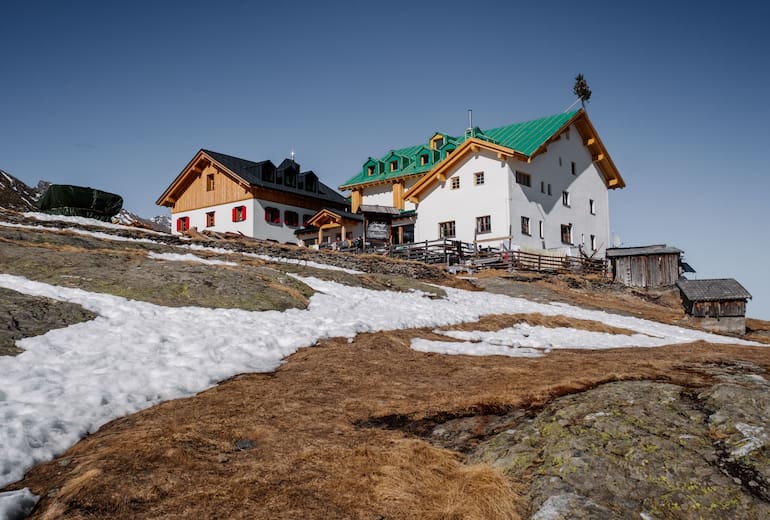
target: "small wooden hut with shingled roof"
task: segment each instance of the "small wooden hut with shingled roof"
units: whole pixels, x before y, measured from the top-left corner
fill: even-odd
[[[715,279],[693,280],[682,279],[677,282],[677,286],[680,290],[685,310],[689,315],[697,319],[704,328],[718,332],[745,333],[745,324],[746,304],[751,295],[741,284],[734,279]]]

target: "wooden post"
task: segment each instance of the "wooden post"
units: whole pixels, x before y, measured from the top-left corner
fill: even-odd
[[[341,226],[341,241],[345,241],[346,239],[346,227],[343,223]]]
[[[323,239],[323,230],[320,226],[318,232],[318,244],[319,248],[322,243]]]

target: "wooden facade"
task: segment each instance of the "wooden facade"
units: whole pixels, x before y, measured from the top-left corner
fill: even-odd
[[[752,297],[745,288],[734,279],[717,279],[689,280],[683,279],[676,282],[681,294],[684,308],[687,314],[698,320],[704,328],[718,332],[745,333],[745,319],[747,300]]]
[[[250,186],[211,164],[194,174],[190,176],[178,188],[178,197],[173,203],[171,212],[176,213],[193,210],[254,198],[254,193]]]
[[[614,280],[625,285],[635,287],[652,288],[672,286],[677,282],[680,274],[681,250],[663,245],[627,248],[608,248],[606,254],[607,258],[611,263]]]

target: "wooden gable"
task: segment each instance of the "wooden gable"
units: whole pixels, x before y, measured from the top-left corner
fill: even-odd
[[[156,204],[172,208],[172,213],[187,211],[254,198],[253,191],[248,183],[215,161],[201,150],[182,171],[158,200]]]

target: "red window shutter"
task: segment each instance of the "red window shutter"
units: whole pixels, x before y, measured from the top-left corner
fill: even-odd
[[[176,222],[176,229],[177,231],[181,231],[182,219],[183,218],[178,218]]]
[[[237,221],[237,208],[235,207],[233,208],[232,209],[232,221],[235,222]]]
[[[265,214],[265,221],[270,221],[269,213],[268,209],[265,209],[264,216]]]
[[[242,209],[242,213],[243,219],[245,222],[247,213],[246,210],[246,206],[243,206]]]

